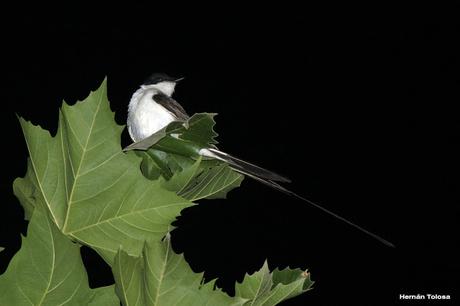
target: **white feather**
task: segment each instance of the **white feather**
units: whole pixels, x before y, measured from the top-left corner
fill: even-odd
[[[133,141],[137,142],[153,134],[163,128],[176,119],[174,115],[165,108],[154,101],[152,97],[156,94],[161,93],[170,96],[174,91],[175,82],[160,82],[158,84],[143,86],[134,93],[129,104],[128,111],[128,119],[127,121],[128,131]]]

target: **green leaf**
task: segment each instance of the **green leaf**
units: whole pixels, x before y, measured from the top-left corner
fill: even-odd
[[[151,180],[155,180],[162,176],[169,179],[173,176],[172,169],[170,169],[168,163],[164,161],[168,159],[168,154],[164,152],[157,150],[151,149],[147,151],[135,151],[137,155],[143,158],[141,165],[141,170],[145,177]]]
[[[196,201],[202,199],[226,198],[227,193],[231,190],[240,186],[244,176],[232,170],[227,164],[216,161],[203,161],[201,157],[192,164],[188,164],[183,160],[176,164],[177,169],[172,177],[168,180],[163,182],[163,186],[167,189],[175,192],[180,196],[191,201]],[[170,154],[169,157],[174,156]]]
[[[32,216],[36,200],[37,195],[35,186],[32,181],[27,178],[33,177],[33,165],[32,167],[30,158],[29,157],[28,162],[27,172],[25,178],[26,179],[15,179],[13,186],[13,191],[17,198],[18,198],[24,209],[25,217],[26,220],[30,220]]]
[[[150,241],[145,243],[142,257],[132,257],[121,249],[115,258],[115,263],[112,268],[116,284],[115,289],[123,305],[193,305],[201,306],[208,305],[243,305],[247,300],[238,297],[234,298],[230,297],[214,286],[214,282],[203,284],[203,273],[194,273],[181,255],[175,254],[171,247],[169,234],[163,241]]]
[[[305,292],[310,289],[313,283],[310,278],[310,274],[306,271],[298,269],[293,270],[288,268],[282,271],[275,269],[271,274],[266,261],[260,271],[258,271],[251,275],[246,275],[242,283],[236,283],[236,296],[251,300],[245,305],[265,305],[263,306],[276,305],[282,301],[296,296]]]
[[[218,143],[215,139],[218,135],[214,130],[215,123],[214,118],[217,114],[213,113],[199,113],[192,116],[187,122],[186,128],[179,132],[179,138],[185,140],[195,143],[203,147],[208,147]]]
[[[201,173],[200,166],[202,159],[201,157],[193,163],[180,170],[175,172],[173,176],[168,180],[163,182],[163,187],[178,194],[180,194],[191,182],[195,177]]]
[[[79,246],[66,238],[49,218],[40,209],[36,208],[29,224],[27,237],[23,238],[23,243],[21,248],[11,261],[6,272],[0,276],[0,305],[86,305],[97,300],[97,305],[118,305],[119,301],[115,294],[113,286],[94,289],[89,288],[86,272],[80,257]]]
[[[92,289],[92,295],[88,303],[89,306],[110,306],[115,305],[119,306],[120,305],[120,301],[115,293],[115,288],[114,284],[109,286]]]
[[[120,144],[120,135],[123,127],[116,124],[106,96],[106,86],[105,81],[100,88],[83,101],[71,106],[64,103],[60,115],[57,135],[53,138],[46,130],[20,119],[30,156],[29,166],[25,177],[14,181],[14,190],[29,217],[34,208],[43,207],[60,230],[71,238],[96,250],[110,264],[120,245],[130,254],[139,255],[145,239],[160,239],[170,228],[170,224],[183,208],[193,205],[190,201],[180,197],[162,187],[159,181],[150,181],[143,176],[140,170],[140,158],[133,152],[123,153]]]
[[[203,171],[191,179],[187,185],[181,189],[178,193],[181,197],[194,201],[201,199],[207,199],[226,198],[227,193],[234,188],[239,187],[244,177],[244,176],[234,171],[226,163],[219,163],[218,165]]]
[[[112,268],[116,283],[115,289],[123,305],[242,305],[262,305],[266,306],[275,305],[282,301],[298,295],[308,290],[312,284],[309,275],[306,271],[286,269],[281,271],[277,269],[270,273],[266,261],[261,270],[251,275],[247,275],[241,284],[237,283],[235,297],[230,297],[215,286],[215,280],[203,284],[203,274],[193,272],[181,255],[175,254],[171,247],[169,234],[162,242],[149,241],[145,244],[142,256],[136,257],[131,256],[120,250],[115,259],[115,263]]]
[[[5,248],[4,247],[0,247],[0,252],[2,252]]]

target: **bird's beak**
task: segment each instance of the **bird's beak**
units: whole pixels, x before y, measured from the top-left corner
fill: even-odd
[[[174,81],[177,82],[178,82],[184,79],[186,77],[181,77],[179,78],[178,78]]]

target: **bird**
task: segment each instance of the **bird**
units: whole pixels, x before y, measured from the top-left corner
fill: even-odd
[[[133,94],[129,102],[127,124],[128,132],[134,143],[139,142],[154,134],[167,126],[173,121],[186,122],[190,117],[182,106],[172,96],[174,93],[176,84],[183,80],[183,77],[179,78],[172,77],[164,73],[152,73]],[[206,158],[215,159],[226,163],[234,170],[265,185],[305,202],[342,221],[377,240],[389,247],[395,247],[392,243],[341,216],[306,198],[282,186],[281,183],[291,183],[290,179],[274,172],[221,151],[214,145],[199,149],[199,155]]]

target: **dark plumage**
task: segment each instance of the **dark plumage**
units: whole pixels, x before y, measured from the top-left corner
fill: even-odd
[[[172,77],[164,73],[155,73],[151,75],[143,82],[143,85],[149,85],[156,84],[160,82],[167,81],[175,82],[179,79],[178,78]]]

